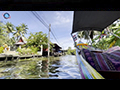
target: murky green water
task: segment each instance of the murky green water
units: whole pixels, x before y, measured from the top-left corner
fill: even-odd
[[[67,56],[54,57],[48,58],[44,58],[42,61],[42,58],[36,58],[28,60],[22,60],[19,62],[14,61],[13,63],[13,61],[7,62],[7,64],[0,67],[0,79],[81,79],[81,78],[78,67],[77,61],[75,56],[71,55],[65,55]]]

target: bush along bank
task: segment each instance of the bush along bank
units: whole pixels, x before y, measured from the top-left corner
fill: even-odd
[[[21,48],[19,48],[17,49],[18,55],[34,55],[34,54],[38,55],[37,50],[38,52],[38,48],[36,47],[30,46],[32,47],[24,48],[19,49]]]

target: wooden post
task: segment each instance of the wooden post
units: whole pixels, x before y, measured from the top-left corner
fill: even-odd
[[[43,45],[41,45],[41,49],[40,53],[41,57],[43,53]]]
[[[17,63],[19,61],[20,57],[18,55],[17,59]]]
[[[49,58],[50,48],[50,34],[51,28],[51,24],[49,24],[49,28],[48,39],[48,56]]]
[[[5,60],[3,61],[7,62],[8,57],[9,56],[5,55]]]
[[[14,56],[12,54],[12,58],[11,61],[15,60],[14,59]]]

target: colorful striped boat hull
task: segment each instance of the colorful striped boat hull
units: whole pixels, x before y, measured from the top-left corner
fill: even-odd
[[[76,49],[76,57],[78,62],[79,68],[82,78],[83,79],[104,79],[104,77],[99,74],[94,68],[90,66],[82,56],[83,55],[79,55],[78,53],[78,49]]]

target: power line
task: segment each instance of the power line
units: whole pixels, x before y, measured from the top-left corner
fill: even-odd
[[[55,31],[51,25],[52,31],[55,35],[57,37],[56,33],[55,32]]]
[[[43,16],[41,15],[41,18],[43,18],[44,22],[48,25],[50,22],[46,19],[44,14],[42,12]],[[39,15],[41,14],[39,12],[38,11]]]
[[[31,11],[34,16],[47,28],[47,30],[49,26],[47,25],[40,15],[36,14],[38,13],[36,12]],[[59,45],[59,43],[57,39],[51,30],[51,33]]]
[[[27,16],[28,16],[33,20],[35,20],[33,21],[37,23],[37,25],[39,25],[36,21],[36,20],[32,15],[31,17],[31,12],[27,11],[26,12]],[[40,27],[40,29],[41,29],[41,28]]]
[[[35,11],[36,15],[38,15],[38,16],[47,28],[48,27],[49,27],[41,17],[37,12],[36,13]]]
[[[46,27],[48,30],[48,26],[45,24],[44,24],[42,20],[37,16],[38,14],[37,15],[32,11],[31,11],[34,16]]]
[[[48,24],[49,24],[48,20],[46,18],[42,17],[44,21]],[[51,26],[53,33],[56,34],[55,31],[52,26]],[[43,16],[45,16],[44,13],[43,14],[42,12]],[[56,36],[57,38],[57,35]]]
[[[58,41],[52,31],[51,32],[51,33],[59,45],[60,45]]]

